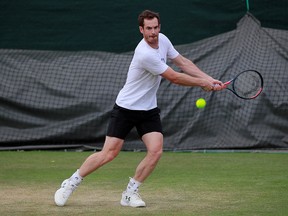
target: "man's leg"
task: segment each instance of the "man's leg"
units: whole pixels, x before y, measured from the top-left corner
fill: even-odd
[[[91,155],[86,159],[80,168],[79,171],[80,176],[85,177],[100,167],[109,162],[113,160],[119,153],[123,145],[124,141],[124,140],[117,138],[113,137],[109,137],[107,136],[103,147],[102,150]]]
[[[156,132],[151,132],[144,135],[143,135],[142,139],[145,144],[147,149],[147,153],[145,157],[140,163],[136,169],[136,171],[134,177],[130,179],[126,191],[123,192],[121,201],[121,205],[124,206],[141,207],[145,207],[146,205],[144,201],[143,201],[138,193],[138,188],[141,184],[152,172],[155,168],[158,162],[161,157],[163,150],[163,137],[162,133]]]
[[[123,145],[124,141],[124,140],[118,138],[110,137],[106,136],[105,142],[102,150],[91,155],[87,158],[81,166],[79,170],[78,170],[68,179],[64,180],[62,184],[61,185],[60,189],[57,190],[54,196],[54,200],[57,206],[64,206],[72,192],[76,189],[81,182],[83,178],[99,168],[100,167],[109,162],[113,160],[119,153]]]
[[[143,182],[152,172],[156,166],[158,162],[161,157],[163,150],[163,137],[162,133],[156,132],[146,133],[142,138],[142,139],[147,149],[147,153],[145,157],[140,163],[137,168],[135,174],[133,178],[139,182]]]

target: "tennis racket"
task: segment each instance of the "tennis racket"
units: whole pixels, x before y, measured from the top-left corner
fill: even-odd
[[[263,78],[261,74],[258,71],[254,70],[246,70],[241,72],[237,75],[237,76],[223,84],[226,85],[226,89],[230,90],[232,92],[237,96],[242,99],[247,99],[245,100],[254,99],[258,96],[259,96],[263,89]]]

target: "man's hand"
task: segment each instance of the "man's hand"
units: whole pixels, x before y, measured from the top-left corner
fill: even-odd
[[[213,79],[209,80],[207,80],[208,82],[207,81],[203,87],[202,85],[202,89],[205,91],[219,91],[225,88],[227,87],[221,82],[221,81]]]

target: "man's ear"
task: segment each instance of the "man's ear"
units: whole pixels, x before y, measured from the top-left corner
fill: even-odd
[[[144,30],[142,26],[139,26],[139,30],[143,35],[143,30]]]

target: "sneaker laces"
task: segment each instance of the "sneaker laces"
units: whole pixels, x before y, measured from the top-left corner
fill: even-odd
[[[134,196],[136,200],[142,200],[142,199],[139,193],[135,192],[134,192],[131,194],[136,196]]]

